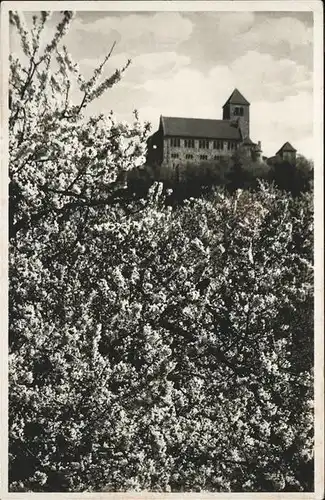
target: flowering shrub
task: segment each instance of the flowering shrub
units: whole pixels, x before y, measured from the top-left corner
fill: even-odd
[[[312,287],[311,200],[309,196],[296,201],[268,190],[253,194],[245,192],[238,198],[217,194],[212,201],[189,201],[182,209],[172,212],[149,203],[137,214],[123,215],[119,209],[111,209],[104,222],[97,223],[95,212],[76,243],[77,226],[69,222],[41,232],[32,242],[22,237],[10,253],[13,264],[11,276],[11,429],[10,440],[12,489],[73,491],[85,489],[179,491],[301,490],[311,487],[313,428],[312,400]]]
[[[124,135],[142,149],[144,131],[138,123],[133,130],[118,127],[117,143],[110,143],[105,160],[98,160],[105,134],[111,135],[112,128],[99,125],[76,125],[79,119],[62,117],[55,110],[48,115],[53,118],[53,136],[41,120],[24,138],[25,148],[21,148],[15,126],[11,129],[12,234],[10,248],[10,401],[10,491],[222,491],[305,491],[313,488],[313,402],[312,197],[310,193],[295,199],[264,185],[254,193],[238,191],[232,195],[218,191],[208,199],[189,200],[175,210],[165,206],[160,184],[152,187],[146,200],[114,202],[119,171],[136,162],[141,153],[132,146],[122,154]],[[35,152],[35,142],[40,146],[46,136],[46,155],[54,154],[57,141],[60,154],[45,162],[21,159],[27,148]],[[31,96],[25,107],[32,113],[38,113]],[[22,30],[20,22],[14,17],[15,26]],[[92,146],[92,157],[85,157]],[[18,111],[13,105],[12,116]]]

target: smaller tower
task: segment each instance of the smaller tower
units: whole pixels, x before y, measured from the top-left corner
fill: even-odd
[[[279,150],[276,154],[276,156],[281,158],[283,161],[287,161],[291,163],[295,163],[296,159],[296,152],[297,150],[288,142],[286,142]]]
[[[239,124],[243,140],[244,139],[249,138],[249,110],[250,104],[239,91],[235,89],[230,96],[226,102],[223,107],[223,120],[229,120],[233,121],[238,119]]]
[[[240,145],[239,149],[244,156],[248,159],[251,159],[252,157],[253,147],[254,149],[255,145],[252,140],[248,137],[246,137],[242,142]]]
[[[254,160],[259,162],[262,161],[262,152],[261,141],[258,141],[256,145],[254,147],[252,152],[252,156]]]

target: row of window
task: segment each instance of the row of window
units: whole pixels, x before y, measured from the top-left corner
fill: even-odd
[[[223,141],[219,140],[214,140],[213,143],[213,148],[216,149],[223,149],[224,144]]]
[[[171,146],[174,147],[180,147],[180,138],[171,138]]]
[[[203,140],[199,140],[199,149],[209,149],[209,140],[201,139]]]
[[[193,154],[186,154],[184,159],[191,160],[195,157],[194,156]],[[180,158],[180,157],[179,153],[172,153],[171,156],[171,158],[176,159]],[[200,160],[208,160],[208,155],[201,154],[199,157]],[[219,160],[223,157],[219,155],[216,155],[212,158],[215,160]]]
[[[210,142],[212,143],[213,141],[213,149],[223,150],[224,146],[224,141],[222,140],[215,140],[211,141],[207,139],[200,139],[199,142],[199,149],[210,149]],[[195,146],[195,140],[193,139],[184,139],[184,147],[187,148],[194,148]],[[179,147],[181,146],[181,142],[180,138],[171,138],[171,146],[174,147]],[[237,143],[232,141],[227,141],[226,146],[228,150],[233,150],[237,148]]]
[[[195,143],[194,139],[185,139],[184,142],[184,146],[188,148],[193,148],[195,147]]]

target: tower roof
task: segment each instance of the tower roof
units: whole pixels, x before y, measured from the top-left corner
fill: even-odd
[[[276,154],[278,154],[284,152],[296,152],[297,150],[288,142],[286,142],[278,151]]]
[[[250,104],[238,90],[236,87],[226,102],[223,107],[230,103],[231,104],[246,105],[250,105]]]

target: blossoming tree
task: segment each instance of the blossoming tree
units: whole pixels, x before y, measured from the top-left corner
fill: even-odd
[[[73,18],[72,12],[63,12],[61,21],[57,26],[52,39],[42,48],[40,41],[50,13],[42,12],[40,20],[33,16],[33,27],[30,32],[26,27],[21,13],[10,12],[10,20],[20,34],[22,54],[18,57],[10,54],[10,85],[9,94],[10,116],[9,126],[10,136],[10,190],[11,236],[15,236],[18,231],[27,229],[47,218],[68,216],[71,211],[90,206],[106,205],[111,202],[114,191],[120,186],[124,172],[143,160],[145,141],[148,125],[142,127],[135,112],[135,123],[131,125],[118,123],[111,113],[86,120],[83,115],[86,106],[118,82],[130,63],[102,81],[101,77],[104,67],[112,52],[114,46],[88,81],[84,79],[77,65],[73,61],[62,40]],[[79,103],[72,102],[71,89],[74,85],[81,95]]]
[[[11,18],[21,35],[25,54],[32,64],[25,72],[19,61],[12,60],[10,147],[11,205],[10,288],[10,491],[294,491],[312,490],[313,451],[312,374],[313,361],[312,292],[312,194],[295,198],[262,184],[257,192],[238,191],[232,195],[218,191],[209,197],[190,201],[175,209],[165,206],[160,186],[153,186],[146,200],[120,202],[119,175],[141,159],[146,130],[136,121],[133,128],[117,124],[112,117],[101,117],[83,122],[80,114],[89,96],[98,96],[103,84],[84,82],[64,49],[59,50],[59,42],[72,17],[66,12],[53,40],[45,49],[45,59],[37,59],[33,48],[47,15],[43,13],[40,25],[35,21],[31,40],[17,13]],[[66,102],[68,70],[76,75],[86,96],[78,106]],[[46,53],[56,57],[59,69],[52,79]],[[42,89],[43,81],[54,93],[53,101]],[[118,80],[119,74],[104,83],[107,88]]]

